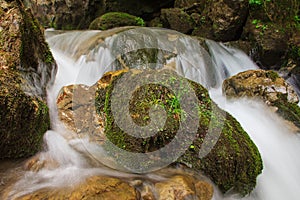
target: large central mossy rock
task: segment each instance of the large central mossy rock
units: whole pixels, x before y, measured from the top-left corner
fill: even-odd
[[[44,39],[43,33],[38,22],[33,17],[30,11],[26,10],[20,1],[8,1],[0,0],[0,111],[0,159],[7,158],[18,158],[31,156],[41,149],[42,139],[43,135],[50,126],[50,122],[48,108],[46,104],[46,88],[52,84],[53,77],[56,71],[56,65],[48,46]]]
[[[102,144],[108,141],[119,148],[129,152],[138,153],[143,153],[154,152],[167,145],[175,138],[182,124],[187,123],[188,127],[182,131],[191,142],[180,157],[176,158],[178,163],[182,163],[195,170],[204,172],[224,192],[231,189],[243,195],[248,193],[256,186],[256,177],[262,172],[262,161],[258,149],[237,121],[229,114],[221,110],[210,98],[206,89],[199,84],[179,76],[174,71],[163,69],[158,71],[152,70],[145,71],[133,70],[125,70],[107,73],[99,80],[97,84],[89,88],[82,86],[68,86],[67,90],[63,89],[58,98],[58,104],[60,116],[64,116],[69,120],[68,126],[78,131],[80,135],[89,135],[91,142]],[[133,83],[137,78],[142,80],[141,75],[146,79],[150,76],[164,77],[165,76],[170,77],[170,81],[176,85],[186,81],[196,96],[196,104],[193,111],[198,115],[199,119],[196,123],[197,128],[192,138],[189,138],[191,134],[194,121],[184,121],[189,119],[189,114],[180,103],[180,94],[176,94],[167,87],[159,84],[146,84],[141,87],[138,87],[132,95],[129,104],[129,111],[135,127],[128,127],[131,131],[137,126],[145,126],[151,122],[151,120],[164,119],[164,125],[156,134],[148,137],[135,137],[130,133],[123,131],[115,120],[112,107],[112,96],[117,100],[121,100],[122,94],[127,93],[126,88],[118,94],[112,95],[115,87],[119,80],[126,75]],[[158,160],[167,159],[178,151],[181,144],[178,142],[178,148],[170,149],[169,153],[164,155],[159,153],[155,156],[148,158],[147,162],[142,162],[134,161],[136,157],[127,157],[132,160],[126,163],[135,168],[144,167]],[[88,110],[80,99],[89,94],[89,90],[96,91],[96,99],[95,104],[96,110]],[[92,117],[85,112],[96,112],[97,115],[92,123],[99,123],[94,126],[99,128],[99,132],[96,131],[91,134],[89,132],[91,124],[82,124],[85,120],[85,116]],[[126,108],[122,107],[113,108],[121,114],[121,119],[127,123],[126,118],[122,118],[126,112]],[[161,117],[161,113],[156,110],[152,110],[153,106],[163,108],[166,112],[165,116]],[[127,159],[112,152],[107,153],[114,159]],[[74,113],[82,117],[79,122],[74,124]],[[206,155],[200,156],[206,149],[212,143],[212,148]],[[76,99],[73,94],[64,92],[65,91],[76,91]],[[185,101],[188,105],[191,101]],[[86,100],[87,105],[90,99]],[[79,123],[83,127],[78,127]],[[99,137],[95,136],[99,133]],[[182,139],[182,143],[186,141]],[[77,126],[77,129],[72,126]]]

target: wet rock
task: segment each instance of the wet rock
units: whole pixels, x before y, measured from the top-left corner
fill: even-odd
[[[224,94],[228,97],[254,97],[262,99],[266,104],[271,106],[275,106],[278,114],[282,116],[283,118],[292,122],[299,128],[300,110],[297,104],[299,100],[297,94],[289,84],[274,71],[256,70],[250,70],[238,74],[225,80],[223,84],[223,90]]]
[[[0,13],[0,105],[1,109],[0,120],[0,158],[12,158],[27,157],[35,153],[40,150],[43,135],[50,126],[49,112],[45,102],[46,96],[46,90],[52,83],[52,79],[56,71],[56,65],[48,46],[44,39],[42,30],[37,22],[33,17],[30,11],[26,10],[20,1],[0,1],[1,12]]]
[[[176,161],[182,163],[195,170],[202,170],[224,193],[230,189],[243,194],[249,193],[254,187],[256,183],[256,176],[261,173],[262,167],[262,162],[258,150],[247,134],[236,120],[232,116],[218,108],[210,99],[207,90],[195,82],[189,81],[198,99],[199,119],[199,125],[196,138],[191,140],[190,146],[180,158]],[[105,139],[98,144],[105,145],[108,140],[118,147],[130,152],[152,152],[158,150],[171,140],[177,132],[179,127],[179,120],[181,120],[180,110],[172,108],[173,103],[168,105],[170,94],[160,86],[156,90],[152,90],[154,86],[150,86],[136,91],[136,95],[131,102],[131,117],[137,125],[145,125],[153,116],[149,116],[148,110],[154,97],[165,103],[166,110],[171,110],[167,113],[166,126],[158,132],[155,136],[144,138],[136,138],[119,128],[112,115],[110,100],[111,93],[117,80],[125,74],[132,76],[132,81],[143,73],[145,77],[153,75],[165,76],[169,75],[177,80],[175,83],[181,82],[175,72],[168,70],[150,70],[148,76],[146,71],[134,70],[126,71],[129,69],[121,71],[111,72],[105,75],[98,82],[95,98],[96,112],[98,117],[102,119],[103,123],[94,125],[101,127],[102,131],[105,135]],[[159,154],[151,156],[144,162],[130,161],[137,158],[127,157],[121,157],[111,152],[108,155],[116,161],[120,159],[135,168],[144,167],[158,160],[167,158]],[[207,146],[211,142],[215,144],[205,157],[198,157],[203,150],[202,145]],[[204,138],[211,133],[210,131],[221,134],[208,142]],[[210,123],[212,119],[217,119],[216,123],[213,131],[208,129]],[[175,154],[178,149],[170,149],[169,155]],[[116,109],[121,113],[125,113],[124,108],[121,107]],[[154,91],[160,91],[162,96],[159,97]],[[161,117],[158,112],[155,116],[156,120]],[[145,105],[136,107],[133,105]],[[58,112],[63,112],[60,108]],[[188,126],[191,127],[191,121]],[[118,96],[114,98],[120,99]]]
[[[194,22],[192,18],[186,13],[181,9],[177,8],[171,8],[169,9],[162,9],[161,12],[161,16],[160,16],[162,23],[165,28],[169,28],[183,33],[189,33],[193,30],[194,26]]]
[[[1,109],[0,118],[0,159],[7,158],[18,158],[31,156],[41,149],[43,134],[47,131],[50,126],[50,122],[48,108],[44,102],[33,96],[26,94],[22,89],[22,83],[18,72],[7,70],[0,70],[0,111]]]
[[[32,15],[31,11],[26,10],[24,6],[13,1],[12,3],[0,4],[6,12],[2,12],[0,19],[0,55],[1,59],[0,64],[0,69],[9,69],[18,70],[26,81],[23,86],[23,89],[27,92],[44,99],[46,98],[46,88],[52,84],[52,78],[56,72],[56,65],[54,59],[44,38],[43,32],[39,24]]]
[[[212,199],[213,193],[213,188],[209,183],[202,181],[196,181],[193,177],[187,176],[177,175],[166,181],[155,184],[155,187],[158,193],[158,199],[163,200],[174,199],[183,200],[188,198],[195,199],[204,200],[208,200]]]
[[[100,176],[91,176],[93,177],[87,178],[85,182],[75,186],[72,188],[61,188],[63,189],[48,188],[42,189],[32,193],[17,198],[15,199],[22,200],[29,200],[52,199],[90,199],[109,200],[113,199],[136,200],[138,199],[138,195],[135,189],[127,183],[115,178]]]
[[[128,26],[144,26],[145,24],[143,19],[139,17],[134,16],[127,13],[117,12],[109,12],[111,13],[107,13],[97,18],[93,21],[91,23],[89,27],[89,29],[100,30],[105,30],[117,27]]]

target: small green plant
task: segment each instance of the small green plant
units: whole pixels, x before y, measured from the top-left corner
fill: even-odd
[[[253,26],[254,24],[256,29],[260,29],[261,30],[260,34],[263,35],[264,31],[268,28],[268,25],[264,24],[259,20],[258,19],[254,19],[252,22]]]

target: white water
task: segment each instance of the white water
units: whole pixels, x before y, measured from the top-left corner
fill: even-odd
[[[197,50],[197,45],[190,48],[191,44],[186,43],[187,52],[180,58],[176,59],[176,66],[179,73],[204,85],[208,88],[211,96],[218,105],[233,115],[241,124],[251,137],[260,150],[264,164],[264,171],[258,178],[257,186],[251,195],[242,199],[259,200],[281,200],[286,199],[295,200],[300,198],[300,159],[298,159],[300,152],[300,141],[299,136],[289,130],[283,122],[262,103],[246,99],[235,101],[227,101],[221,94],[220,85],[224,79],[239,72],[258,67],[244,54],[238,50],[226,47],[211,41],[207,41],[212,59],[201,50]],[[57,118],[56,103],[56,97],[61,87],[69,84],[80,83],[91,85],[101,77],[105,71],[114,70],[113,63],[113,56],[106,46],[112,45],[108,39],[104,45],[95,45],[96,39],[99,32],[91,31],[84,32],[73,32],[55,36],[48,39],[51,49],[59,67],[54,86],[50,92],[49,105],[52,111],[52,117],[53,131],[48,131],[45,136],[46,151],[40,154],[40,160],[55,160],[60,167],[49,167],[37,172],[28,172],[22,180],[17,183],[11,197],[15,197],[45,187],[64,186],[73,184],[82,180],[86,177],[95,174],[102,174],[121,177],[131,177],[135,175],[115,171],[102,166],[95,167],[83,154],[78,153],[77,149],[86,150],[81,147],[84,142],[86,147],[90,145],[87,141],[77,139],[74,134],[64,129],[62,125]],[[231,194],[225,197],[216,191],[214,195],[214,200],[229,199],[239,199]],[[164,47],[167,51],[169,47]]]

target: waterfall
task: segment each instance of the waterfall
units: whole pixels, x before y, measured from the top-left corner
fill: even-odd
[[[242,51],[208,40],[206,42],[210,54],[196,42],[181,34],[172,31],[160,29],[145,29],[141,28],[138,33],[130,32],[126,35],[114,34],[110,37],[104,36],[102,31],[47,32],[47,41],[58,65],[58,70],[54,85],[49,92],[49,103],[53,130],[47,132],[44,138],[47,148],[39,154],[39,160],[55,160],[58,168],[51,167],[35,172],[27,172],[22,180],[17,183],[10,197],[16,197],[46,187],[60,187],[76,183],[93,174],[101,174],[119,177],[133,177],[138,175],[115,171],[104,166],[95,166],[89,162],[84,154],[85,151],[98,151],[85,139],[79,139],[70,131],[66,130],[58,119],[56,104],[56,98],[61,88],[66,85],[77,84],[93,85],[105,72],[121,68],[116,59],[121,53],[126,54],[123,60],[129,59],[131,51],[138,49],[160,48],[155,56],[162,61],[156,65],[148,65],[142,62],[135,64],[145,68],[159,68],[167,66],[171,63],[175,63],[175,70],[181,75],[200,83],[208,89],[213,100],[222,108],[233,115],[241,124],[258,147],[262,155],[264,166],[263,172],[258,178],[257,186],[251,194],[243,199],[256,200],[263,200],[267,199],[278,200],[286,199],[293,200],[299,199],[300,193],[300,160],[298,159],[300,151],[300,136],[291,132],[277,115],[271,112],[263,103],[248,99],[228,100],[222,95],[221,86],[224,79],[237,73],[250,69],[258,68]],[[240,199],[232,195],[228,194],[224,196],[216,191],[213,198],[217,200],[228,199]],[[143,175],[151,177],[151,173]],[[178,54],[177,58],[172,54]]]

